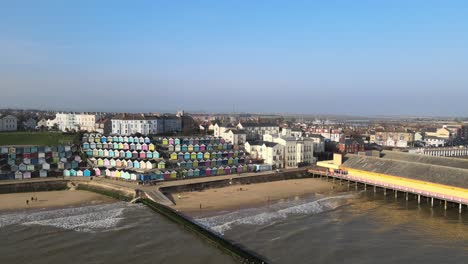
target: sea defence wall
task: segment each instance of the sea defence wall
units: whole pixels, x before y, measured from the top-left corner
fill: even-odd
[[[235,184],[250,184],[266,182],[279,181],[284,180],[306,178],[311,178],[312,176],[308,173],[308,169],[304,168],[303,170],[288,171],[282,172],[276,172],[272,171],[271,173],[258,175],[257,174],[253,174],[249,176],[226,178],[217,180],[216,177],[209,178],[210,181],[199,182],[193,183],[187,182],[186,184],[170,186],[162,186],[158,189],[164,194],[169,195],[173,193],[196,191],[213,188],[219,188],[229,186]]]
[[[66,180],[54,180],[52,181],[23,181],[19,182],[17,181],[13,183],[5,184],[0,185],[0,194],[12,193],[25,192],[34,192],[47,191],[66,190],[68,181]]]
[[[94,181],[85,181],[73,182],[72,180],[71,184],[76,185],[77,190],[83,190],[90,191],[109,196],[116,199],[125,201],[129,201],[139,196],[141,191],[137,189],[133,189],[120,186],[116,186],[103,183]]]

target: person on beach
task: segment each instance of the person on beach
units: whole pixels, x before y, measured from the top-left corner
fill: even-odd
[[[29,205],[29,200],[26,200],[26,204]]]

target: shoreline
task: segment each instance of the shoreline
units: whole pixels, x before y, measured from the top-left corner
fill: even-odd
[[[186,215],[193,217],[201,215],[206,216],[221,211],[231,211],[264,205],[270,203],[275,203],[285,199],[298,198],[304,198],[313,195],[320,195],[338,193],[345,190],[345,186],[337,186],[331,183],[318,179],[306,178],[304,179],[298,179],[250,184],[237,184],[230,186],[218,188],[206,189],[201,191],[172,193],[175,204],[171,208]]]
[[[7,213],[19,211],[31,211],[50,210],[93,205],[113,203],[119,201],[117,200],[103,195],[88,191],[82,190],[61,190],[57,191],[25,192],[18,193],[0,194],[0,213]],[[32,197],[37,197],[37,201],[31,201]],[[26,202],[28,200],[28,205]]]

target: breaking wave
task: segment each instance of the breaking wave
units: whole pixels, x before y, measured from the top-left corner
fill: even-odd
[[[20,225],[36,225],[49,226],[82,232],[89,232],[104,231],[117,225],[123,218],[124,210],[129,206],[124,203],[112,203],[114,204],[97,205],[62,209],[31,212],[23,212],[0,215],[0,228],[11,225],[19,224]]]
[[[347,203],[348,199],[355,197],[356,194],[345,194],[337,196],[327,197],[312,201],[306,201],[302,200],[296,201],[289,201],[285,203],[276,203],[269,207],[242,209],[238,211],[216,216],[196,219],[198,223],[222,235],[234,226],[241,225],[262,225],[271,224],[278,220],[285,219],[291,215],[316,214],[333,210]]]

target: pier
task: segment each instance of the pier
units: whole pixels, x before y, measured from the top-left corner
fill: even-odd
[[[452,207],[458,207],[458,212],[462,213],[464,208],[468,207],[468,160],[440,157],[431,157],[419,155],[390,152],[383,152],[383,157],[376,157],[349,155],[344,157],[339,154],[335,154],[334,160],[326,161],[317,163],[317,168],[308,171],[314,177],[325,177],[341,183],[345,182],[349,186],[353,185],[356,190],[360,188],[367,190],[372,188],[374,192],[381,189],[386,196],[391,191],[397,199],[400,192],[408,200],[414,198],[419,204],[425,200],[433,207],[435,202],[443,203],[445,211]]]

